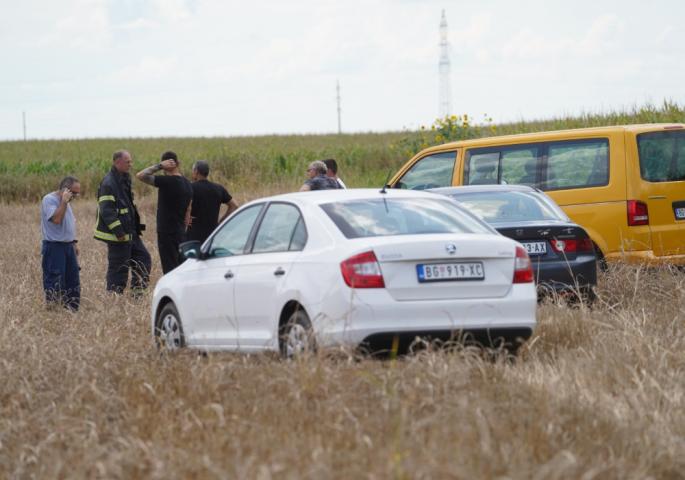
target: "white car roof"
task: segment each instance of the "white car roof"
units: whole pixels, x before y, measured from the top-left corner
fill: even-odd
[[[337,189],[299,192],[289,193],[256,199],[249,203],[277,201],[287,201],[300,204],[316,205],[338,201],[366,199],[416,198],[445,198],[441,196],[437,197],[435,193],[413,190],[404,190],[387,188],[384,194],[380,192],[381,188],[366,188],[362,189]]]

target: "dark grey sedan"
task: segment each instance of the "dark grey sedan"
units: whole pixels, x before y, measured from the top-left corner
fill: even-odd
[[[547,293],[553,292],[574,297],[579,292],[586,301],[592,302],[595,298],[593,289],[597,281],[597,259],[592,240],[581,226],[572,222],[553,200],[541,191],[528,186],[516,185],[482,185],[431,189],[430,191],[449,196],[473,213],[481,217],[500,233],[521,243],[527,251],[531,259],[540,299]]]

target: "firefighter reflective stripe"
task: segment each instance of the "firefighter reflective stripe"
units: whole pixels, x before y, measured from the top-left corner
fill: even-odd
[[[103,232],[96,230],[94,233],[94,237],[98,239],[109,241],[118,242],[124,243],[130,241],[131,238],[131,234],[125,234],[124,239],[120,240],[113,234]]]
[[[98,198],[98,203],[100,203],[106,201],[110,201],[115,202],[116,200],[114,196],[112,195],[103,195]]]
[[[124,209],[119,209],[119,214],[126,214],[130,211],[129,210],[128,208],[122,208]]]
[[[112,223],[107,225],[108,229],[112,230],[113,229],[118,226],[121,226],[121,221],[117,219],[116,221],[112,222]]]

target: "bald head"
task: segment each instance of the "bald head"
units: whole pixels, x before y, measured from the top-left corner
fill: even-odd
[[[132,164],[132,158],[129,152],[125,150],[120,150],[113,153],[113,165],[116,170],[120,173],[127,173],[130,171]]]

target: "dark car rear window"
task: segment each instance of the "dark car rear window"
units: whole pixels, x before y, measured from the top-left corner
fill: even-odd
[[[489,223],[500,223],[522,221],[536,221],[559,220],[567,221],[568,217],[550,200],[541,194],[534,192],[504,191],[506,192],[478,192],[449,195],[465,208],[481,217]]]
[[[328,203],[320,206],[347,238],[373,237],[380,236],[442,233],[493,233],[492,229],[486,224],[460,208],[448,199],[407,198],[397,199],[380,198]]]

